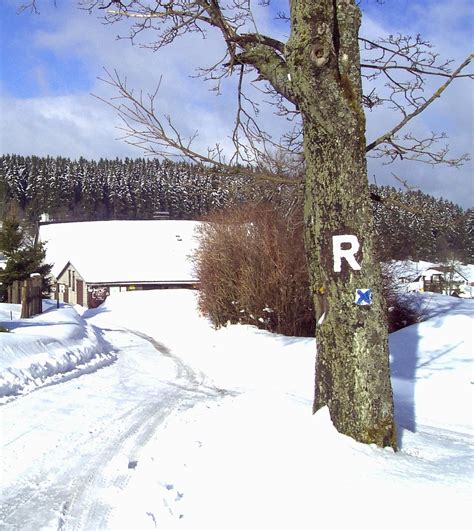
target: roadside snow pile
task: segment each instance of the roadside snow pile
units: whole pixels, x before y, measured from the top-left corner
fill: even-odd
[[[65,306],[58,309],[49,301],[44,301],[43,306],[44,313],[29,319],[20,319],[20,305],[0,304],[0,326],[8,329],[11,333],[0,333],[0,404],[15,396],[29,392],[35,388],[61,379],[68,378],[90,371],[113,362],[115,358],[111,348],[96,329],[88,324],[72,307]]]
[[[442,294],[430,292],[405,292],[399,289],[397,296],[402,306],[412,310],[416,314],[418,322],[423,322],[443,315],[452,311],[456,312],[456,308],[466,308],[464,301],[467,299],[449,296]],[[467,307],[469,307],[469,302],[467,302]]]

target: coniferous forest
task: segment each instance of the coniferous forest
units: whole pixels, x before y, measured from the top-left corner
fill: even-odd
[[[0,204],[4,215],[9,205],[14,205],[24,220],[35,222],[43,212],[58,221],[73,221],[123,219],[153,219],[160,212],[168,212],[170,219],[200,219],[211,211],[221,209],[245,202],[266,201],[287,206],[295,202],[298,186],[283,185],[252,178],[247,168],[241,175],[221,175],[202,166],[167,160],[149,159],[122,159],[91,161],[81,158],[77,160],[63,158],[5,155],[0,158]],[[383,200],[373,202],[381,259],[405,259],[439,261],[454,259],[466,262],[473,262],[472,236],[473,222],[472,210],[467,212],[454,203],[428,195],[420,191],[403,191],[390,187],[372,187],[373,194]]]

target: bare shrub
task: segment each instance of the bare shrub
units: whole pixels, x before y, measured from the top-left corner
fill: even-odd
[[[309,280],[304,250],[302,223],[299,211],[284,215],[271,205],[259,203],[237,207],[210,215],[202,226],[200,236],[201,246],[194,259],[201,284],[199,304],[202,312],[209,317],[218,328],[228,322],[252,324],[264,329],[287,335],[313,336],[315,328],[314,315],[310,293]]]

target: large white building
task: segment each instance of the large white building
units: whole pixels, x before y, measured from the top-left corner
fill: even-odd
[[[41,223],[39,229],[39,240],[46,243],[46,262],[53,264],[53,296],[64,302],[92,307],[99,305],[109,293],[132,290],[170,288],[195,288],[198,282],[194,271],[192,256],[197,247],[196,229],[200,222],[188,221],[148,220],[130,221],[115,220],[107,221],[60,223]]]

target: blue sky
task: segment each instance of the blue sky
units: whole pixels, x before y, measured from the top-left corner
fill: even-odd
[[[119,121],[113,111],[93,97],[91,93],[110,96],[106,86],[97,80],[105,68],[118,70],[129,78],[131,84],[150,91],[163,75],[160,99],[163,112],[174,116],[177,124],[185,131],[199,130],[198,147],[204,148],[219,141],[225,149],[231,149],[230,139],[234,103],[233,82],[228,82],[221,97],[217,97],[200,81],[190,77],[209,50],[217,57],[220,42],[211,35],[206,41],[184,39],[171,48],[155,53],[132,46],[127,40],[116,40],[117,33],[126,33],[126,27],[102,25],[95,15],[76,9],[74,1],[60,0],[56,9],[51,0],[40,0],[41,14],[16,13],[21,0],[3,0],[0,33],[0,148],[3,153],[11,153],[94,158],[109,157],[141,156],[143,152],[117,139]],[[398,32],[415,34],[420,33],[434,43],[443,57],[452,58],[458,63],[472,52],[474,9],[469,0],[386,0],[382,5],[373,0],[361,0],[364,13],[363,33],[372,37]],[[378,161],[369,160],[369,176],[376,175],[377,183],[398,186],[391,174],[395,173],[426,192],[447,198],[467,207],[474,205],[473,166],[471,161],[460,169],[427,166],[423,164],[408,163],[384,166]],[[472,152],[473,144],[472,120],[473,116],[472,81],[461,81],[449,89],[412,127],[418,131],[446,131],[453,154]],[[367,140],[393,127],[397,120],[388,110],[368,113]],[[266,32],[277,30],[271,10],[259,12],[259,22]],[[267,117],[267,126],[274,131],[278,130],[277,119]],[[287,2],[279,0],[273,4],[275,12]]]
[[[51,49],[41,45],[41,35],[45,32],[56,32],[62,23],[61,14],[55,10],[47,9],[39,16],[29,13],[18,14],[17,3],[7,0],[7,6],[2,7],[0,59],[1,63],[1,82],[2,92],[20,98],[32,98],[44,95],[61,95],[88,90],[94,82],[95,75],[81,57],[71,54],[71,50]]]

